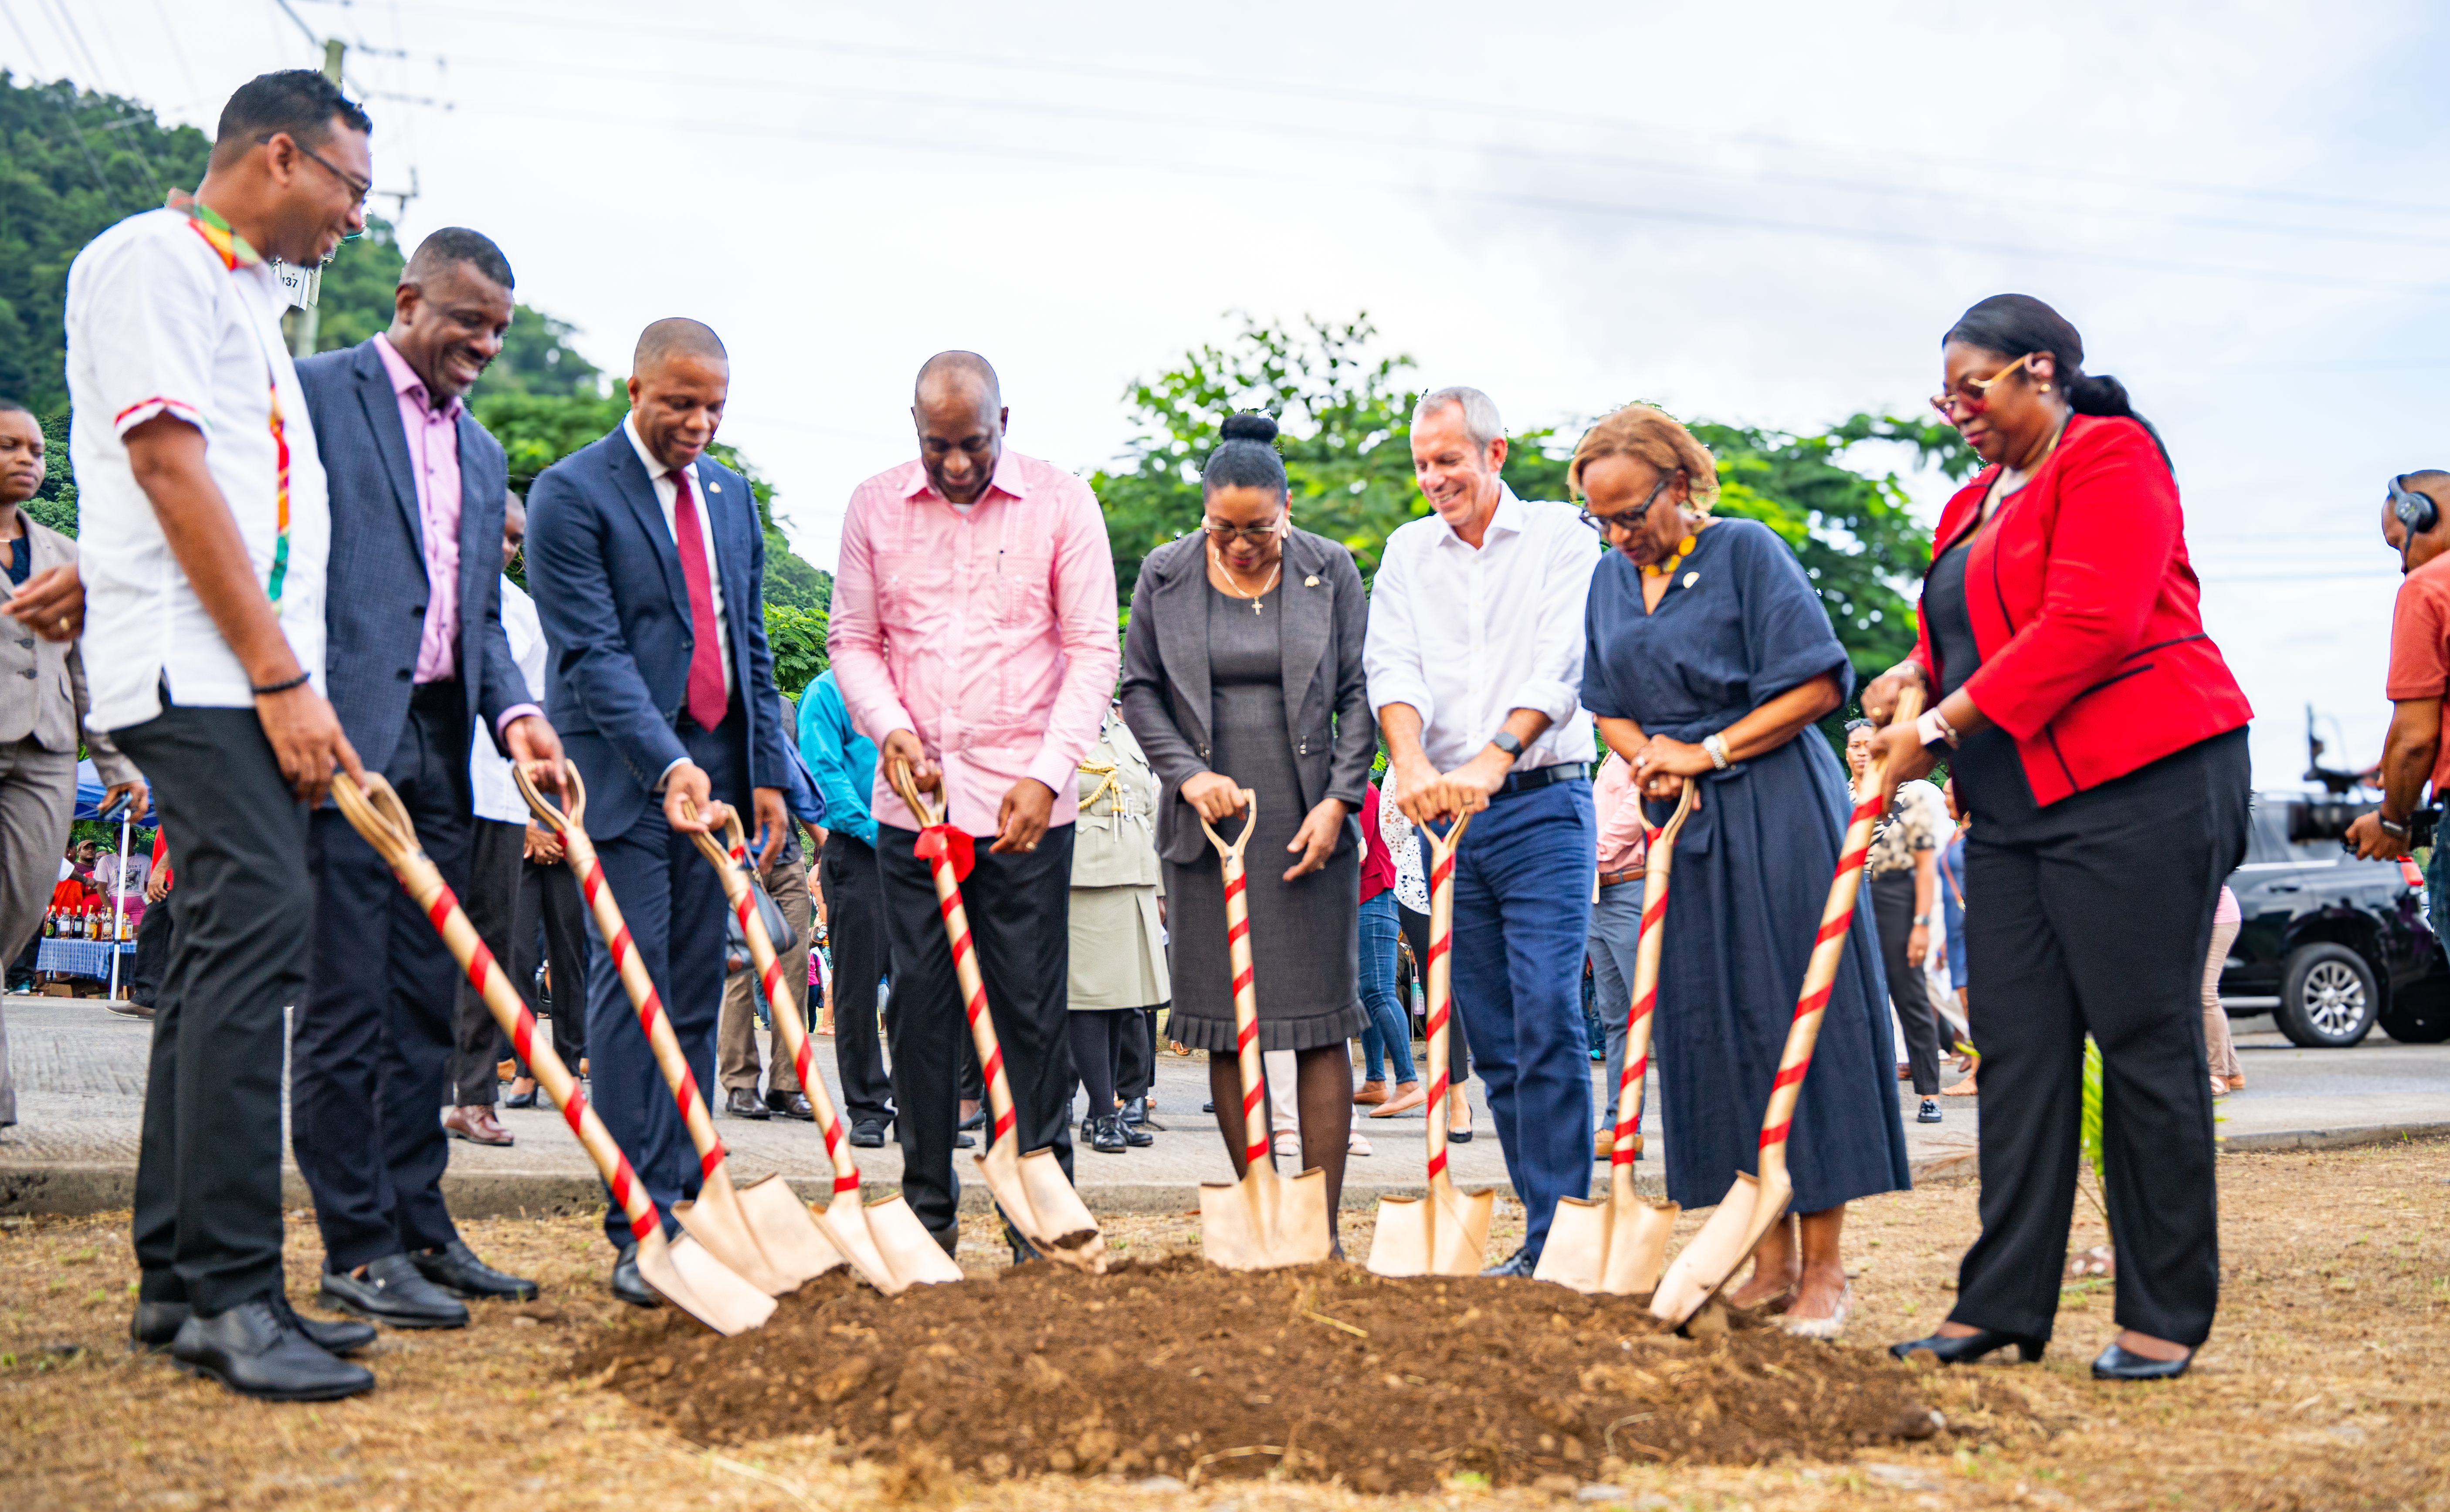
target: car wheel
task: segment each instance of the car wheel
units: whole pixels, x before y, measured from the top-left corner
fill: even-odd
[[[2295,1044],[2307,1048],[2345,1048],[2357,1044],[2370,1032],[2378,1015],[2380,996],[2372,972],[2361,955],[2335,943],[2314,943],[2292,952],[2284,962],[2282,998],[2275,1016],[2279,1030]]]
[[[2396,990],[2390,1006],[2379,1018],[2380,1027],[2393,1039],[2404,1043],[2430,1044],[2450,1040],[2450,981],[2436,975]]]

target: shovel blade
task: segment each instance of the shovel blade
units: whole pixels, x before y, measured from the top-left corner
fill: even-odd
[[[1386,1276],[1476,1275],[1486,1264],[1487,1236],[1494,1203],[1494,1192],[1462,1193],[1444,1181],[1434,1183],[1426,1198],[1383,1198],[1368,1270]]]
[[[1665,1255],[1681,1209],[1673,1203],[1656,1207],[1637,1197],[1611,1202],[1609,1241],[1600,1289],[1610,1295],[1642,1295],[1655,1293],[1664,1265]]]
[[[1554,1211],[1548,1236],[1534,1273],[1534,1279],[1563,1285],[1585,1294],[1601,1290],[1607,1267],[1612,1230],[1610,1202],[1561,1196]]]
[[[635,1258],[642,1279],[661,1295],[720,1334],[729,1336],[763,1326],[776,1307],[772,1297],[746,1282],[690,1237],[669,1245],[659,1228],[638,1247]]]
[[[1740,1172],[1729,1192],[1701,1229],[1679,1254],[1657,1288],[1650,1309],[1655,1318],[1680,1328],[1724,1286],[1784,1210],[1792,1194],[1791,1182],[1782,1169],[1776,1169],[1766,1180]]]
[[[758,1246],[725,1168],[719,1164],[706,1178],[697,1199],[674,1202],[671,1211],[689,1237],[743,1280],[772,1297],[795,1289],[770,1264]]]
[[[1015,1141],[1008,1138],[995,1143],[974,1162],[1009,1222],[1048,1259],[1097,1274],[1104,1271],[1104,1245],[1098,1224],[1064,1173],[1051,1148],[1017,1155]]]
[[[1203,1183],[1200,1190],[1203,1256],[1211,1262],[1228,1270],[1268,1270],[1327,1261],[1332,1250],[1332,1228],[1327,1211],[1325,1172],[1315,1169],[1280,1180],[1270,1167],[1254,1160],[1239,1183]]]
[[[768,1264],[791,1289],[846,1263],[845,1256],[817,1223],[807,1208],[789,1188],[778,1173],[759,1178],[738,1190],[738,1199],[750,1234]]]
[[[881,1292],[891,1297],[914,1285],[957,1283],[964,1278],[960,1267],[928,1231],[900,1194],[864,1207],[854,1193],[838,1196],[822,1216],[831,1233],[862,1247],[850,1252],[856,1269]]]

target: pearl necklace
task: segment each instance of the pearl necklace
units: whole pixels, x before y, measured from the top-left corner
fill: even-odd
[[[1688,533],[1682,538],[1676,554],[1662,563],[1655,563],[1643,568],[1643,574],[1651,576],[1663,576],[1671,574],[1695,549],[1697,544],[1697,535]]]

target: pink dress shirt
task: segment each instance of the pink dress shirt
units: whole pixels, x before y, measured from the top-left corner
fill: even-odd
[[[1615,873],[1645,865],[1646,824],[1632,781],[1631,766],[1612,750],[1594,780],[1594,807],[1598,824],[1597,870],[1602,874]]]
[[[381,333],[373,339],[397,394],[421,522],[429,593],[413,682],[427,683],[454,676],[458,625],[459,533],[461,492],[457,426],[464,406],[457,396],[438,413],[430,404],[425,384]]]
[[[1086,483],[1050,464],[1006,451],[987,490],[966,513],[956,510],[931,484],[916,459],[861,483],[848,503],[833,592],[827,646],[839,687],[856,727],[881,745],[892,730],[909,728],[943,768],[949,822],[975,837],[994,834],[1002,796],[1023,776],[1040,782],[1056,795],[1050,824],[1070,824],[1078,815],[1076,766],[1097,740],[1118,666],[1116,583],[1102,514]],[[872,810],[879,822],[915,830],[920,824],[895,793],[882,760],[873,784]]]

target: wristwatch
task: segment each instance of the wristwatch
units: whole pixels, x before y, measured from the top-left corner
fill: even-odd
[[[1914,916],[1913,921],[1914,925],[1919,927],[1927,927],[1935,921],[1935,916],[1931,914],[1918,914]]]
[[[1701,744],[1717,770],[1726,770],[1732,766],[1730,755],[1722,734],[1715,732],[1704,737]]]
[[[2412,818],[2395,821],[2376,809],[2375,816],[2378,825],[2385,834],[2403,842],[2409,839],[2412,831]]]
[[[1502,727],[1490,739],[1489,744],[1493,745],[1510,759],[1518,761],[1525,748],[1521,740],[1508,729]]]

